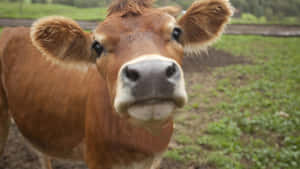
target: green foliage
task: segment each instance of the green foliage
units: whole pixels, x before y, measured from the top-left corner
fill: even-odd
[[[174,138],[175,142],[165,157],[180,161],[185,162],[188,167],[191,164],[197,164],[200,166],[212,166],[207,168],[230,169],[266,169],[270,168],[275,169],[294,169],[299,168],[300,164],[300,73],[300,49],[298,45],[300,42],[300,38],[278,38],[254,36],[224,36],[215,46],[216,48],[230,52],[238,56],[245,56],[252,63],[247,65],[235,65],[219,68],[212,74],[214,83],[205,84],[206,80],[193,84],[189,89],[195,93],[190,93],[190,102],[183,111],[187,114],[176,120],[176,125]],[[199,99],[200,105],[198,110],[192,107]],[[201,98],[208,98],[210,101],[208,105],[203,102]],[[203,111],[203,105],[211,106]],[[193,81],[198,81],[194,75]],[[207,89],[208,85],[213,88]],[[190,119],[191,114],[194,116]]]
[[[193,142],[191,138],[189,136],[181,135],[176,135],[175,140],[180,144],[191,144]]]
[[[222,119],[209,125],[207,129],[207,134],[199,138],[198,143],[202,145],[210,146],[214,149],[209,153],[210,161],[222,168],[240,169],[242,165],[245,168],[252,168],[263,169],[267,168],[278,169],[284,168],[289,169],[293,169],[300,166],[300,91],[299,84],[300,80],[299,76],[300,50],[298,46],[300,42],[300,38],[290,38],[286,39],[278,38],[265,38],[254,36],[225,36],[216,46],[217,48],[229,51],[239,55],[250,56],[254,62],[253,65],[243,66],[233,66],[220,69],[218,75],[224,77],[227,73],[227,77],[219,80],[218,85],[226,95],[229,100],[219,103],[216,111],[221,111],[226,112],[228,117]],[[239,87],[231,87],[237,85],[237,77],[247,76],[248,83]],[[246,161],[245,164],[237,161]]]
[[[19,4],[17,3],[7,3],[4,2],[0,3],[0,17],[3,18],[29,18],[36,19],[45,16],[53,15],[57,15],[69,17],[74,19],[83,20],[95,20],[99,21],[104,20],[104,19],[106,15],[106,8],[89,8],[81,9],[79,8],[62,5],[54,4],[42,5],[44,4],[24,4],[23,6],[23,10],[22,14],[20,14],[19,9]]]
[[[284,1],[280,0],[253,0],[249,1],[245,0],[231,0],[231,2],[235,8],[239,9],[241,13],[249,13],[253,14],[258,17],[265,16],[269,19],[276,17],[293,16],[295,16],[300,17],[300,0],[288,0]]]
[[[175,150],[169,150],[171,151],[167,151],[164,155],[165,158],[169,158],[177,161],[182,161],[183,159],[183,157],[181,156],[179,151]]]
[[[100,5],[101,3],[102,5],[102,2],[98,0],[53,0],[53,3],[68,5],[74,6],[76,7],[85,8],[96,7]]]

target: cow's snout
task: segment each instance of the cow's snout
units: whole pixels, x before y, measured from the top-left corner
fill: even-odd
[[[139,120],[147,121],[150,120],[161,120],[166,119],[171,116],[176,107],[182,107],[187,101],[183,72],[179,64],[175,60],[160,56],[154,55],[149,56],[143,56],[124,64],[119,71],[116,96],[114,103],[116,111],[122,114],[126,113],[130,116]]]
[[[144,77],[151,78],[158,77],[163,79],[163,78],[172,80],[173,79],[175,78],[175,75],[179,73],[178,69],[179,69],[177,65],[175,63],[168,61],[153,60],[151,61],[144,61],[144,63],[138,63],[126,66],[123,71],[124,71],[122,75],[130,81],[135,82]]]
[[[153,60],[146,60],[135,63],[129,64],[123,68],[121,76],[124,85],[131,88],[132,97],[133,95],[137,101],[141,102],[149,99],[149,98],[153,99],[157,98],[158,99],[165,99],[172,98],[176,86],[180,81],[181,76],[180,73],[179,68],[174,62],[167,60],[162,60],[157,59]]]

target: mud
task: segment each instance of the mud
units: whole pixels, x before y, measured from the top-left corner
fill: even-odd
[[[227,52],[221,50],[217,50],[213,48],[208,48],[207,52],[203,52],[198,56],[193,55],[189,56],[186,56],[183,62],[183,67],[184,71],[188,73],[193,72],[199,72],[208,71],[213,68],[219,67],[223,67],[231,65],[242,64],[247,64],[252,63],[244,57],[242,56],[235,56]]]

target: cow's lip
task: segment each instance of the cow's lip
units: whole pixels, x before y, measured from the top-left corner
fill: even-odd
[[[186,101],[184,98],[177,98],[173,97],[175,98],[152,98],[140,100],[133,100],[125,102],[123,102],[117,106],[119,107],[115,109],[117,111],[119,115],[124,116],[128,116],[128,112],[129,108],[134,107],[132,106],[145,105],[143,106],[152,105],[166,103],[171,103],[175,105],[175,109],[183,107],[185,105]]]
[[[174,112],[177,107],[175,101],[171,99],[147,99],[145,100],[137,101],[127,106],[126,111],[126,115],[131,118],[137,120],[145,122],[153,122],[164,121],[172,116]]]

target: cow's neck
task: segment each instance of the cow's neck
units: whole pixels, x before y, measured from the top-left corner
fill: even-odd
[[[127,158],[131,159],[142,160],[147,157],[162,153],[167,147],[172,135],[173,129],[173,121],[171,120],[162,127],[161,132],[154,134],[144,128],[135,126],[130,123],[113,111],[112,105],[109,99],[107,88],[103,85],[102,87],[92,86],[94,87],[90,93],[87,105],[86,124],[86,134],[87,150],[89,157],[95,157],[102,162],[109,157],[114,161],[119,161],[122,157],[122,161]],[[100,83],[95,84],[105,84],[104,79],[98,79]]]

